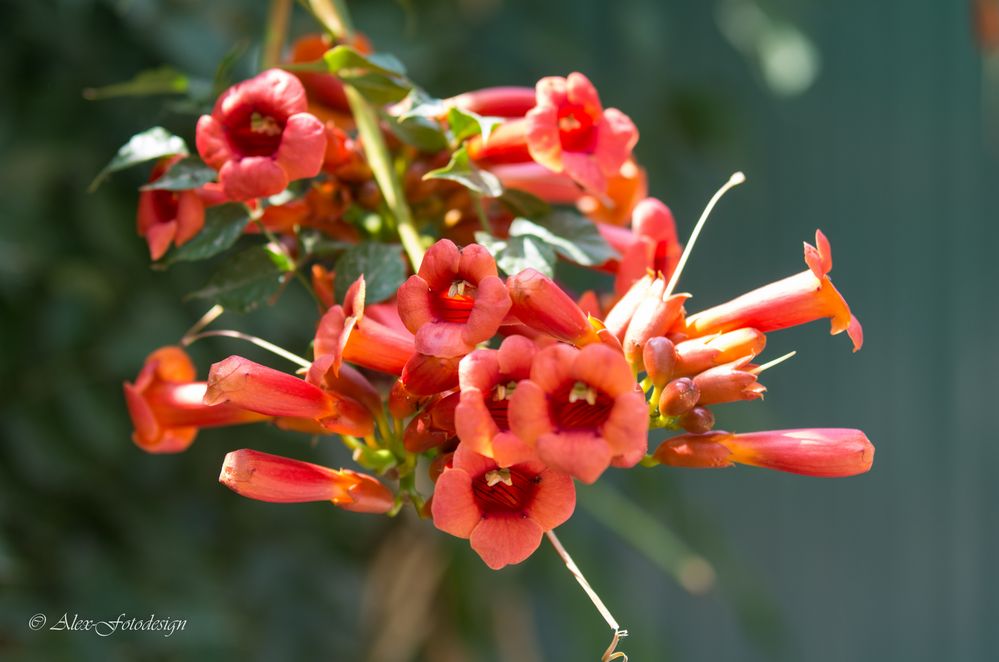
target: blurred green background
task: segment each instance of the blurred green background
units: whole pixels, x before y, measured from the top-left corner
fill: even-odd
[[[559,535],[631,637],[623,643],[632,660],[999,660],[999,516],[998,446],[993,419],[999,362],[997,151],[996,65],[977,49],[966,2],[770,0],[656,1],[373,0],[352,3],[358,27],[406,62],[415,81],[442,96],[485,85],[531,84],[542,75],[584,71],[607,103],[629,113],[643,133],[636,153],[649,170],[651,191],[672,206],[685,237],[709,195],[736,169],[750,180],[720,203],[682,280],[696,310],[802,268],[800,245],[820,226],[832,240],[836,283],[864,324],[867,344],[858,355],[820,324],[773,335],[765,357],[797,349],[797,358],[766,374],[767,401],[721,408],[719,426],[739,430],[811,426],[862,427],[879,449],[871,474],[835,482],[743,468],[714,472],[655,470],[612,471],[609,482],[637,511],[604,490],[581,488],[578,512]],[[216,484],[223,453],[247,446],[334,465],[349,461],[334,440],[313,448],[300,437],[259,426],[204,432],[184,455],[149,457],[133,447],[120,389],[153,347],[174,342],[204,310],[179,300],[207,278],[206,264],[151,272],[144,243],[134,235],[134,205],[142,171],[119,174],[94,195],[84,193],[92,176],[131,134],[158,123],[190,137],[194,117],[167,113],[159,100],[83,101],[82,88],[116,82],[163,63],[209,78],[218,60],[239,40],[260,40],[265,3],[62,0],[6,3],[0,34],[0,432],[0,658],[15,660],[596,660],[610,639],[605,625],[547,545],[523,565],[494,574],[460,541],[435,532],[429,524],[362,517],[319,504],[282,506],[245,501]],[[162,617],[188,620],[175,635],[30,631],[27,620],[38,612],[53,622],[66,612],[85,618]],[[277,307],[227,322],[297,349],[308,343],[313,318],[307,302],[293,290]],[[711,562],[718,580],[707,594],[691,595],[671,575],[690,558],[683,546]],[[275,364],[244,344],[205,341],[192,349],[201,369],[232,352]],[[240,63],[239,75],[250,75],[257,53],[252,47]],[[303,11],[294,29],[309,28]]]

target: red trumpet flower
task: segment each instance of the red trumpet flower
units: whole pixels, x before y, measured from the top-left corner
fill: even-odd
[[[522,336],[510,336],[505,339],[498,350],[477,350],[463,358],[459,366],[460,402],[456,410],[455,420],[458,437],[475,452],[494,459],[500,467],[506,467],[536,458],[534,450],[509,429],[508,412],[510,400],[520,381],[529,377],[532,363],[537,349],[532,341]]]
[[[271,69],[230,88],[217,99],[211,115],[202,115],[197,124],[196,141],[199,154],[208,165],[219,170],[220,181],[227,195],[236,200],[245,200],[277,194],[284,190],[290,181],[317,176],[324,160],[326,140],[324,125],[314,116],[308,113],[306,95],[301,83],[295,76],[281,70]]]
[[[506,280],[512,303],[510,312],[527,327],[542,332],[560,340],[577,345],[586,345],[600,340],[596,330],[590,323],[588,317],[582,310],[554,281],[532,268],[527,268]]]
[[[874,447],[862,431],[854,429],[820,428],[782,430],[737,434],[719,431],[702,434],[684,434],[665,441],[654,453],[655,458],[663,464],[680,467],[707,468],[727,467],[737,463],[817,477],[845,477],[867,472],[873,464]]]
[[[243,449],[226,454],[219,478],[221,483],[242,496],[262,501],[277,503],[294,503],[320,501],[329,501],[342,509],[356,512],[380,514],[388,512],[394,506],[394,497],[387,487],[371,476],[346,469],[337,470],[301,461],[247,449]]]
[[[620,353],[602,344],[589,345],[580,350],[564,344],[556,344],[539,351],[533,361],[529,380],[520,381],[510,399],[508,418],[512,432],[525,442],[536,447],[540,460],[557,470],[566,472],[586,483],[593,483],[610,464],[623,467],[635,466],[647,450],[648,411],[644,396],[638,389],[629,365]]]
[[[207,387],[205,382],[195,382],[196,371],[188,355],[180,347],[166,346],[150,354],[134,383],[125,382],[123,386],[127,407],[134,426],[133,441],[142,449],[151,453],[173,453],[183,451],[194,441],[199,428],[224,426],[270,420],[269,416],[229,404],[210,406],[202,403]]]
[[[330,432],[364,436],[371,434],[374,426],[372,412],[365,406],[350,397],[320,387],[296,376],[270,368],[238,356],[232,356],[211,366],[204,402],[210,406],[228,402],[240,407],[272,416],[315,420]]]
[[[787,328],[823,318],[831,318],[831,335],[846,331],[853,343],[854,351],[860,350],[863,342],[863,334],[861,325],[827,275],[832,268],[831,248],[824,234],[817,229],[815,247],[805,243],[804,255],[808,270],[749,292],[731,301],[690,316],[686,322],[688,335],[695,336],[747,327],[754,328],[764,333]]]
[[[495,261],[485,248],[473,243],[460,250],[451,240],[441,239],[426,252],[417,274],[413,275],[400,287],[397,298],[400,317],[410,331],[415,334],[415,348],[422,354],[443,357],[463,356],[473,350],[478,343],[489,339],[496,333],[510,307],[510,297],[502,280],[498,277]]]
[[[469,539],[472,547],[490,568],[497,569],[523,561],[539,547],[543,533],[559,526],[571,516],[575,505],[575,489],[571,478],[538,462],[519,463],[507,468],[501,468],[492,460],[473,451],[462,443],[454,454],[451,466],[445,469],[436,482],[431,509],[435,526],[455,536]]]

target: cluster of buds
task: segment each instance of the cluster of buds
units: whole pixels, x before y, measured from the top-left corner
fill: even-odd
[[[310,36],[296,43],[288,69],[270,69],[228,89],[196,124],[196,145],[202,161],[218,176],[191,189],[149,189],[140,194],[138,225],[154,260],[197,237],[205,225],[205,208],[229,202],[244,205],[255,222],[244,231],[265,234],[299,268],[306,269],[320,307],[310,359],[299,359],[300,372],[285,372],[233,355],[211,366],[206,381],[197,381],[194,366],[180,346],[154,351],[125,393],[138,447],[157,454],[184,451],[203,427],[265,422],[312,436],[339,435],[363,471],[330,468],[246,449],[227,454],[219,480],[242,496],[272,502],[328,501],[346,510],[393,515],[409,504],[446,533],[466,539],[491,569],[522,561],[575,510],[575,483],[593,484],[610,468],[662,465],[707,468],[744,464],[815,476],[848,476],[869,470],[874,448],[858,430],[816,429],[742,433],[714,431],[713,406],[763,397],[760,357],[770,332],[825,318],[861,348],[861,327],[827,275],[833,265],[829,243],[820,231],[805,249],[806,270],[713,307],[688,315],[689,294],[673,292],[685,257],[670,208],[647,194],[645,173],[632,155],[639,133],[624,112],[603,106],[593,84],[580,73],[541,79],[534,88],[490,88],[440,100],[420,117],[449,139],[434,149],[411,144],[391,129],[405,111],[399,103],[363,108],[342,78],[305,67],[334,51],[324,38]],[[467,158],[466,178],[489,176],[506,190],[526,192],[550,206],[568,206],[613,256],[583,265],[614,276],[613,292],[572,296],[543,269],[528,266],[498,268],[495,250],[477,232],[505,242],[516,214],[498,198],[463,184],[461,178],[427,176],[457,159]],[[305,248],[300,235],[304,227],[347,245],[399,235],[412,261],[413,272],[388,295],[367,302],[374,283],[363,274],[345,274]],[[649,453],[650,428],[683,431]],[[167,177],[180,161],[172,156],[153,168],[152,183]],[[458,128],[455,112],[491,128],[467,133]],[[371,47],[356,38],[351,52],[361,63]],[[364,220],[364,210],[391,220],[373,229]],[[419,226],[392,212],[407,208]],[[349,287],[337,298],[336,278]]]

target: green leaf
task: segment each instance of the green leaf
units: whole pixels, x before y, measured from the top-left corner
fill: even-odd
[[[347,242],[329,239],[326,235],[316,230],[305,228],[299,232],[298,237],[302,251],[307,258],[324,258],[339,254],[355,245],[355,244]]]
[[[205,287],[189,294],[188,298],[208,299],[228,310],[245,313],[254,309],[277,292],[287,271],[284,255],[279,256],[265,245],[257,245],[240,252],[224,263],[210,279]]]
[[[181,72],[169,66],[143,71],[128,81],[95,88],[86,88],[83,92],[84,98],[88,100],[100,100],[117,97],[128,96],[143,96],[167,94],[183,94],[187,92],[189,87],[189,78]]]
[[[550,278],[554,277],[554,266],[556,259],[556,255],[553,249],[536,236],[531,235],[511,236],[507,241],[501,240],[483,232],[476,232],[475,236],[476,242],[482,245],[493,255],[500,270],[511,276],[527,268],[533,268]]]
[[[456,142],[461,142],[476,135],[481,135],[483,142],[486,142],[494,129],[503,122],[502,118],[482,116],[476,113],[452,107],[448,111],[447,116],[448,124]]]
[[[499,179],[491,173],[480,169],[471,163],[466,150],[464,146],[454,152],[450,161],[447,166],[428,172],[422,179],[444,179],[457,182],[469,189],[487,197],[499,197],[503,192],[503,186]]]
[[[383,301],[394,295],[406,277],[406,263],[400,246],[396,244],[385,244],[374,242],[365,242],[358,244],[341,255],[334,265],[335,277],[335,296],[338,301],[342,301],[347,289],[360,275],[364,274],[366,289],[366,303],[371,304]]]
[[[178,154],[187,155],[189,151],[183,139],[172,134],[162,127],[155,127],[130,137],[129,141],[119,149],[115,156],[95,178],[88,188],[88,192],[95,191],[109,174],[155,159]]]
[[[400,117],[392,117],[387,118],[390,130],[402,141],[424,152],[435,153],[448,148],[448,139],[438,123],[428,118],[420,116]]]
[[[371,73],[358,75],[339,75],[343,83],[351,86],[358,90],[367,101],[377,106],[381,106],[398,102],[408,95],[410,88],[408,84],[387,76]]]
[[[431,96],[419,87],[414,86],[404,101],[400,103],[398,109],[401,113],[399,119],[404,120],[416,117],[435,119],[445,116],[448,109],[443,100]]]
[[[376,73],[394,77],[405,77],[405,69],[402,63],[392,55],[384,54],[363,55],[351,47],[344,45],[339,45],[325,52],[323,58],[328,72],[335,75],[356,75],[362,72]]]
[[[551,208],[549,204],[541,199],[529,193],[518,189],[506,188],[500,198],[500,202],[510,210],[514,215],[530,219],[536,219],[547,215],[551,213]]]
[[[536,237],[567,259],[583,266],[596,266],[618,257],[618,253],[606,242],[593,222],[579,214],[566,211],[556,211],[534,221],[523,218],[516,218],[510,226],[510,236],[531,236]]]
[[[236,243],[250,219],[250,213],[244,205],[236,203],[228,203],[206,209],[205,226],[194,238],[169,254],[164,263],[168,265],[181,261],[195,261],[209,258],[226,250]]]
[[[216,170],[206,165],[200,158],[191,156],[177,162],[160,178],[141,187],[140,190],[167,190],[174,191],[195,189],[207,183],[215,181],[217,174]]]

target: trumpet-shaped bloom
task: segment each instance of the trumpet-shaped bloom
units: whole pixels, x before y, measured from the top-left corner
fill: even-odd
[[[237,356],[232,356],[211,366],[204,402],[210,406],[227,402],[240,407],[271,416],[290,417],[315,420],[331,432],[363,436],[373,433],[373,417],[368,408],[355,400],[342,394],[324,389],[308,381]]]
[[[460,401],[455,412],[455,421],[458,437],[475,452],[494,459],[500,467],[506,467],[535,458],[534,449],[525,443],[510,430],[508,415],[510,400],[520,381],[529,377],[537,346],[532,341],[522,336],[510,336],[505,339],[498,350],[476,350],[462,359],[459,366]]]
[[[324,124],[307,112],[307,101],[303,86],[295,76],[279,69],[271,69],[230,88],[218,98],[211,115],[202,115],[197,124],[196,141],[199,154],[208,165],[219,170],[219,179],[227,195],[237,201],[278,194],[284,190],[290,181],[316,176],[322,167],[326,143]]]
[[[195,190],[174,191],[154,189],[140,192],[137,211],[137,233],[147,239],[151,260],[158,260],[165,254],[171,244],[181,246],[198,234],[204,225],[205,213],[205,204],[199,195]],[[149,181],[153,182],[165,175],[171,166],[183,157],[177,156],[159,162],[153,169]]]
[[[458,367],[461,357],[457,356],[449,357],[441,357],[416,353],[409,360],[402,369],[401,381],[406,390],[417,396],[430,396],[457,387],[459,382]]]
[[[638,132],[631,119],[615,108],[604,109],[593,85],[582,73],[571,73],[567,78],[551,77],[541,79],[536,86],[537,105],[527,113],[527,146],[533,160],[556,172],[565,172],[587,190],[602,193],[607,189],[607,178],[616,175],[629,157],[638,139]]]
[[[503,469],[489,458],[476,453],[464,444],[460,444],[453,457],[451,466],[443,470],[436,483],[431,510],[435,527],[460,538],[468,538],[472,547],[490,568],[495,569],[521,562],[531,555],[540,544],[543,533],[559,526],[571,516],[575,505],[575,489],[571,478],[538,462],[524,462]]]
[[[687,331],[692,336],[728,331],[742,327],[752,327],[764,333],[787,328],[823,318],[831,318],[831,335],[846,331],[853,343],[854,351],[860,350],[863,342],[863,334],[861,325],[827,275],[832,268],[831,247],[824,234],[817,229],[815,246],[804,243],[804,255],[808,270],[754,290],[728,302],[693,315],[687,319]]]
[[[346,469],[337,470],[301,461],[247,449],[229,452],[225,457],[219,478],[221,483],[242,496],[262,501],[278,503],[294,503],[320,501],[330,501],[335,505],[348,511],[379,514],[388,512],[394,506],[394,498],[390,490],[372,476]]]
[[[150,354],[134,383],[125,382],[123,386],[126,404],[134,426],[133,441],[142,449],[151,453],[171,453],[183,451],[194,441],[199,428],[224,426],[269,420],[269,416],[229,404],[210,406],[203,403],[207,383],[195,381],[195,369],[188,355],[179,347],[168,346],[159,349]]]
[[[650,272],[668,279],[678,263],[682,250],[677,234],[673,214],[667,206],[656,198],[645,198],[634,207],[631,230],[605,225],[598,225],[602,235],[622,257],[608,265],[611,270],[616,272],[615,281],[615,293],[622,297],[634,283]]]
[[[580,350],[565,344],[555,344],[539,351],[533,361],[529,379],[519,382],[510,400],[508,414],[510,428],[522,441],[535,447],[541,461],[557,470],[568,473],[586,483],[593,483],[610,464],[627,468],[638,463],[647,450],[648,411],[644,395],[638,388],[628,363],[620,353],[602,344],[589,345]]]
[[[665,441],[654,453],[657,460],[663,464],[680,467],[707,468],[727,467],[737,463],[816,477],[845,477],[867,472],[873,464],[874,447],[862,431],[854,429],[830,428],[780,430],[737,434],[721,431],[704,434],[684,434]]]
[[[492,337],[497,331],[510,307],[510,297],[502,280],[498,277],[495,261],[485,248],[477,244],[471,244],[460,250],[451,240],[443,239],[434,244],[426,253],[417,274],[412,276],[400,287],[397,298],[400,317],[410,331],[415,334],[415,348],[422,354],[443,357],[463,356],[473,350],[475,345]]]

